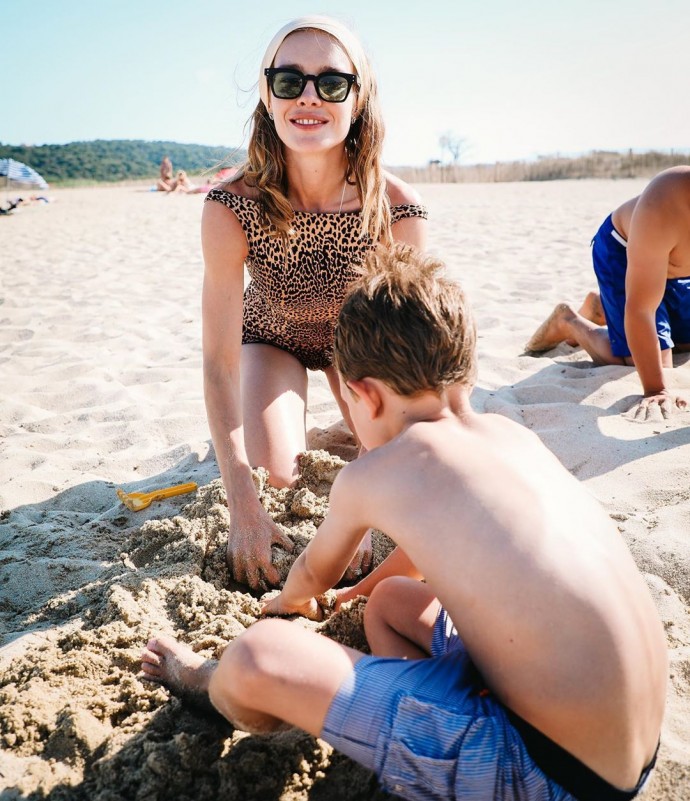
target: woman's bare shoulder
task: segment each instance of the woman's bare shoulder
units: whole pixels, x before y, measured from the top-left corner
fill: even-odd
[[[420,205],[422,201],[421,197],[417,191],[407,183],[400,178],[385,170],[384,175],[386,182],[386,191],[392,206],[409,205]]]
[[[244,177],[240,176],[231,180],[223,182],[216,187],[215,188],[238,196],[253,200],[256,200],[259,194],[257,188],[252,186],[248,185]]]

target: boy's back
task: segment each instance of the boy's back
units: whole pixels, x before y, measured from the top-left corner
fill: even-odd
[[[666,666],[665,637],[646,586],[620,536],[602,509],[531,432],[497,415],[476,415],[469,409],[460,417],[441,411],[409,426],[396,438],[346,467],[339,491],[357,499],[356,516],[364,524],[395,533],[396,543],[404,550],[448,612],[489,689],[507,707],[616,786],[632,787],[655,751],[664,707]]]

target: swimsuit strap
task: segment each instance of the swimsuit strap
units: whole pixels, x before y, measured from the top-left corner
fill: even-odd
[[[629,801],[638,795],[654,766],[657,758],[659,744],[650,763],[643,771],[637,786],[631,790],[620,790],[606,781],[575,757],[510,710],[506,709],[507,716],[513,726],[519,733],[531,758],[542,771],[577,799],[584,801],[591,799],[598,801]]]

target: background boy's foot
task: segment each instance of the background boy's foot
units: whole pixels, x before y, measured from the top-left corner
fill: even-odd
[[[599,292],[590,291],[585,298],[578,312],[579,315],[599,326],[606,326],[607,324]],[[577,347],[579,344],[577,340],[567,339],[565,343],[572,347]]]
[[[577,315],[568,304],[560,303],[554,309],[547,319],[541,324],[525,346],[525,353],[535,353],[544,352],[552,349],[562,342],[567,339],[568,331],[565,326],[566,321],[571,320]]]
[[[587,295],[581,307],[578,312],[581,316],[600,326],[607,325],[606,319],[599,292],[590,291]]]

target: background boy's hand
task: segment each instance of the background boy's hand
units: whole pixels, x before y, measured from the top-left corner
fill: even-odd
[[[321,621],[323,618],[323,612],[315,598],[309,599],[306,603],[299,605],[290,604],[285,602],[282,592],[266,602],[262,607],[261,612],[262,615],[299,615],[315,621]]]
[[[683,411],[687,409],[688,405],[686,399],[680,396],[672,394],[663,390],[662,392],[643,397],[640,401],[636,402],[625,415],[629,419],[637,422],[658,421],[669,418],[678,411]]]

